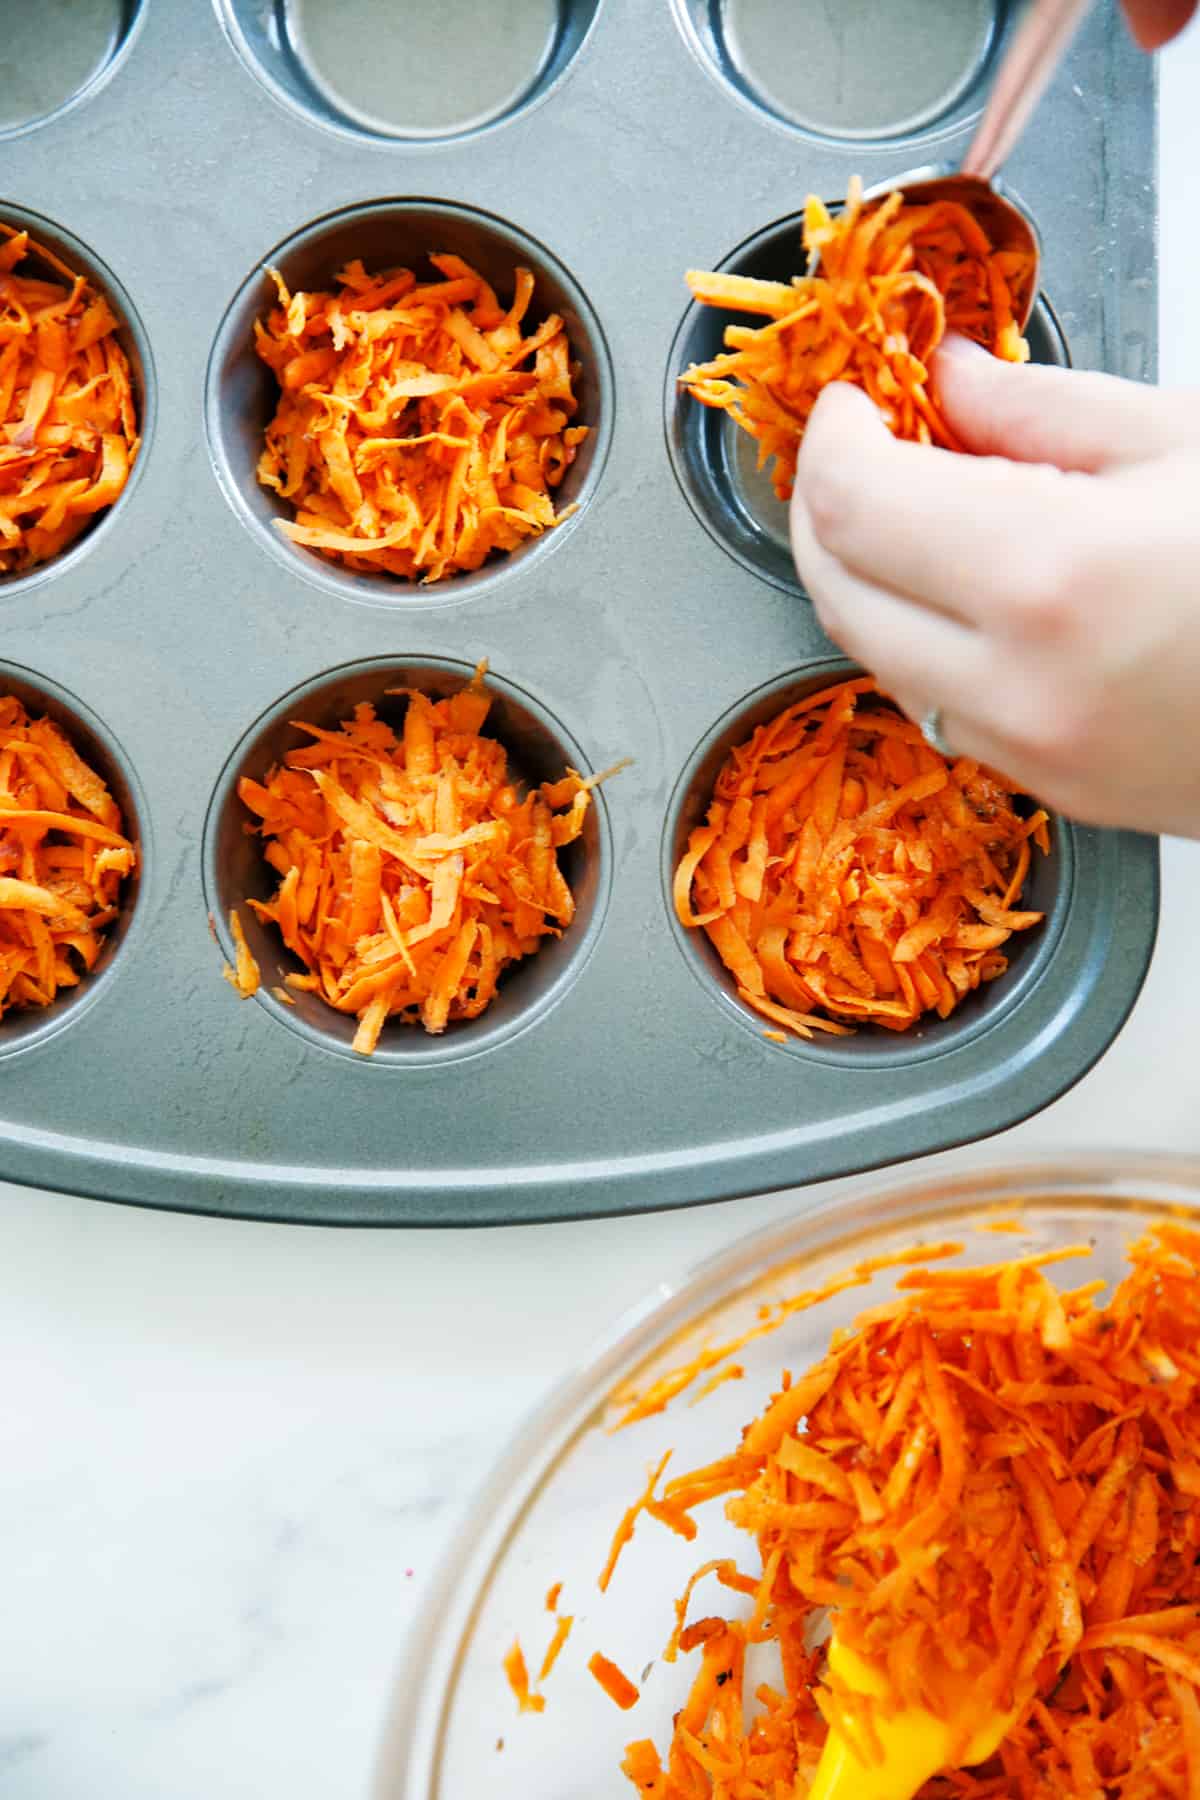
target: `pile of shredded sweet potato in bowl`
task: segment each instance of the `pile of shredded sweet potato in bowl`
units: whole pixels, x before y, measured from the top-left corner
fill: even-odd
[[[262,986],[261,959],[275,951],[283,975],[273,994],[286,1005],[311,995],[327,1015],[357,1020],[351,1048],[370,1057],[388,1024],[436,1036],[467,1027],[491,1009],[509,972],[574,929],[578,899],[563,870],[588,849],[594,791],[605,775],[586,776],[566,765],[550,779],[529,784],[488,724],[495,696],[481,663],[471,681],[430,694],[423,685],[376,684],[373,695],[325,723],[290,720],[296,739],[278,762],[236,782],[244,832],[259,843],[268,881],[257,896],[249,882],[230,912],[235,959],[225,976],[243,998]],[[244,904],[260,926],[257,957],[247,940],[239,908]]]
[[[138,869],[138,852],[120,808],[99,772],[79,753],[69,734],[50,718],[31,713],[14,694],[0,695],[0,1018],[43,1009],[84,982],[100,961],[112,926],[118,918],[126,886]]]
[[[969,758],[941,757],[868,676],[801,693],[732,746],[703,801],[705,812],[678,851],[673,880],[674,914],[687,935],[705,935],[738,999],[764,1021],[768,1038],[841,1036],[865,1026],[903,1033],[931,1018],[948,1019],[968,997],[1006,974],[1010,939],[1040,927],[1044,913],[1022,905],[1036,851],[1050,854],[1049,815],[1032,804],[1022,807],[1013,784]]]
[[[877,1723],[911,1705],[958,1723],[964,1667],[977,1671],[978,1701],[1014,1718],[995,1755],[969,1771],[955,1754],[920,1790],[921,1800],[1194,1800],[1200,1777],[1200,1220],[1078,1195],[1048,1203],[1033,1193],[1015,1215],[942,1214],[930,1239],[907,1245],[905,1225],[777,1271],[666,1342],[609,1398],[605,1493],[621,1480],[630,1501],[580,1565],[574,1524],[534,1562],[534,1580],[557,1579],[546,1602],[555,1622],[541,1666],[512,1643],[504,1667],[523,1712],[568,1709],[577,1742],[611,1742],[604,1695],[624,1712],[622,1772],[644,1800],[804,1800],[831,1729],[839,1729],[865,1772],[879,1765]],[[827,1663],[831,1632],[881,1675],[877,1698],[846,1688]],[[544,1631],[532,1593],[522,1630],[539,1654]],[[521,1750],[535,1755],[543,1721],[522,1722]]]
[[[290,514],[275,521],[283,536],[352,572],[380,572],[426,584],[477,569],[551,530],[575,509],[558,501],[558,491],[594,423],[580,417],[580,370],[564,318],[543,305],[534,272],[518,265],[496,287],[462,257],[432,249],[418,266],[368,270],[358,258],[347,263],[319,290],[292,292],[279,271],[271,270],[278,304],[255,323],[256,353],[274,374],[279,388],[257,468],[258,481],[277,495]]]
[[[52,251],[0,220],[0,577],[25,573],[60,554],[121,496],[140,448],[137,408],[129,362],[118,340],[121,323],[107,298]]]

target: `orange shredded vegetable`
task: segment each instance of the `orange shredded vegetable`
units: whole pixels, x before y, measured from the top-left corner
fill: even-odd
[[[31,718],[14,695],[0,697],[0,1017],[10,1008],[48,1007],[60,990],[74,987],[95,967],[103,949],[106,930],[118,916],[122,882],[137,869],[137,851],[124,832],[120,809],[103,781],[78,754],[62,731],[49,718]]]
[[[640,1697],[640,1690],[620,1669],[615,1663],[601,1653],[597,1652],[589,1659],[588,1668],[590,1673],[618,1707],[626,1711],[634,1706]]]
[[[235,946],[235,966],[224,965],[223,976],[242,998],[250,998],[257,992],[261,984],[261,971],[248,946],[238,910],[233,908],[230,915],[230,928]],[[283,997],[290,1005],[295,1003],[284,991]]]
[[[526,1662],[519,1641],[515,1640],[503,1659],[504,1672],[521,1713],[544,1711],[545,1705],[544,1697],[531,1691]]]
[[[1030,842],[1049,853],[1048,817],[1042,809],[1023,819],[1013,806],[1013,785],[969,758],[948,760],[933,750],[868,677],[834,685],[787,708],[733,750],[718,776],[705,823],[691,832],[674,880],[674,904],[683,926],[706,931],[746,1005],[796,1036],[843,1032],[867,1022],[900,1032],[931,1011],[946,1019],[969,993],[1005,972],[1003,946],[1014,932],[1037,926],[1043,914],[1018,908],[1031,859]]]
[[[530,270],[516,268],[511,302],[504,304],[484,278],[456,255],[431,255],[438,279],[421,282],[412,270],[392,269],[373,276],[354,260],[337,275],[335,291],[292,294],[273,270],[279,303],[256,327],[257,352],[277,376],[281,393],[258,466],[259,480],[295,507],[295,521],[279,521],[284,535],[354,570],[381,570],[426,583],[479,566],[493,553],[508,552],[562,520],[552,498],[590,427],[575,423],[577,366],[573,365],[565,322],[557,313],[526,329],[536,284]]]
[[[553,1669],[574,1625],[574,1616],[569,1614],[556,1615],[555,1628],[543,1660],[539,1673],[539,1682],[544,1683]]]
[[[974,1770],[947,1770],[921,1787],[921,1800],[1192,1800],[1200,1766],[1200,1232],[1165,1221],[1131,1247],[1129,1272],[1103,1308],[1100,1279],[1060,1292],[1046,1267],[1091,1253],[1085,1244],[978,1268],[914,1266],[898,1280],[898,1293],[834,1337],[827,1355],[796,1382],[786,1382],[724,1460],[666,1483],[663,1497],[684,1514],[719,1496],[729,1519],[757,1544],[757,1574],[743,1574],[727,1561],[704,1564],[682,1595],[667,1656],[701,1654],[664,1756],[645,1738],[628,1745],[623,1772],[651,1800],[796,1800],[810,1788],[834,1711],[866,1764],[878,1760],[874,1721],[894,1706],[919,1706],[950,1718],[967,1670],[984,1705],[1019,1715],[995,1758]],[[872,1698],[838,1684],[824,1651],[829,1630],[884,1675],[887,1697]],[[694,1586],[708,1574],[751,1599],[749,1616],[686,1619]],[[757,1645],[773,1645],[781,1676],[752,1686],[746,1663]]]
[[[1016,294],[1029,282],[1029,264],[1013,252],[995,250],[972,212],[957,203],[906,204],[898,191],[878,204],[863,205],[861,180],[854,178],[844,208],[834,217],[816,196],[809,196],[804,215],[803,248],[820,253],[819,271],[787,283],[693,270],[686,275],[692,294],[701,303],[767,317],[770,322],[759,329],[733,324],[725,332],[726,353],[685,371],[680,382],[702,404],[723,410],[759,443],[759,467],[773,460],[773,482],[781,500],[790,496],[800,439],[819,394],[831,381],[848,381],[866,390],[897,437],[960,449],[929,388],[929,362],[948,329],[960,332],[1008,361],[1026,361],[1030,352],[1016,322]]]
[[[509,770],[505,748],[482,730],[491,705],[481,665],[469,687],[436,702],[410,689],[400,737],[364,702],[333,731],[296,721],[313,742],[290,752],[263,782],[243,777],[237,789],[265,841],[265,858],[281,879],[272,900],[247,902],[260,920],[276,924],[285,945],[305,966],[284,978],[289,989],[315,991],[332,1007],[359,1019],[353,1048],[369,1056],[390,1017],[440,1034],[451,1021],[477,1019],[492,1001],[503,970],[570,926],[576,906],[556,853],[579,837],[599,776],[585,778],[573,771],[522,796]]]
[[[119,322],[105,297],[26,233],[0,223],[0,575],[23,573],[60,553],[121,494],[140,446],[129,364],[116,339]],[[63,279],[47,279],[46,269]]]

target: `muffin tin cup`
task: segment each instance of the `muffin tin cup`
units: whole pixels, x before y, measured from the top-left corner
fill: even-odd
[[[581,288],[552,252],[504,220],[451,202],[404,198],[357,205],[317,220],[267,253],[236,294],[217,333],[207,369],[205,410],[210,455],[222,491],[260,546],[292,572],[340,599],[385,606],[455,605],[483,595],[565,541],[580,522],[602,474],[611,439],[614,404],[612,366],[601,325]],[[279,531],[277,521],[294,518],[294,509],[257,480],[257,462],[280,394],[275,374],[254,351],[254,323],[278,303],[269,269],[277,269],[291,292],[329,288],[337,271],[356,256],[372,271],[406,266],[435,279],[429,253],[459,254],[495,286],[502,299],[511,296],[515,269],[527,266],[536,279],[528,326],[555,312],[564,317],[573,359],[579,364],[577,423],[591,427],[553,497],[558,512],[570,510],[562,522],[475,570],[423,584],[389,574],[346,570],[317,551],[295,545]]]
[[[237,909],[250,948],[263,974],[256,1000],[276,1019],[311,1045],[352,1059],[360,1067],[393,1072],[442,1065],[500,1048],[547,1015],[567,993],[587,963],[602,930],[611,882],[611,833],[603,795],[597,790],[580,839],[558,852],[559,865],[576,901],[576,915],[560,936],[546,936],[538,950],[503,972],[493,1001],[477,1020],[451,1021],[443,1035],[431,1035],[415,1024],[389,1020],[371,1057],[355,1054],[351,1045],[358,1020],[331,1007],[317,994],[291,990],[291,1006],[276,992],[288,973],[305,967],[284,945],[275,927],[260,922],[247,901],[273,898],[280,878],[263,859],[264,839],[248,829],[257,821],[237,796],[238,781],[247,776],[259,781],[292,750],[312,741],[292,723],[298,719],[332,730],[365,700],[400,734],[408,700],[400,690],[417,689],[436,700],[459,691],[472,679],[473,667],[447,659],[374,659],[333,669],[286,694],[254,723],[231,755],[217,783],[205,823],[203,850],[204,889],[213,929],[224,954],[232,964],[235,952],[229,925],[230,911]],[[529,787],[560,779],[569,766],[587,775],[586,758],[564,728],[531,694],[490,671],[485,684],[493,702],[482,732],[505,745],[511,778]]]
[[[51,252],[76,273],[85,276],[108,300],[119,321],[117,339],[128,360],[137,413],[140,442],[138,453],[117,501],[96,515],[90,526],[59,555],[18,574],[0,573],[0,602],[11,599],[71,570],[113,530],[118,529],[133,499],[152,447],[157,407],[157,382],[149,338],[134,303],[113,271],[91,249],[69,231],[49,219],[0,197],[0,222],[29,234],[32,250],[17,272],[36,272],[62,282],[61,272],[42,262],[34,245]]]
[[[482,8],[468,0],[444,0],[438,5],[394,15],[395,38],[380,30],[388,15],[372,0],[254,0],[215,0],[218,16],[230,42],[252,74],[277,101],[314,125],[370,142],[416,145],[455,142],[517,118],[549,97],[565,77],[591,33],[601,0],[496,0]]]
[[[682,317],[668,356],[664,396],[664,426],[668,451],[678,484],[693,513],[715,542],[746,569],[785,592],[807,598],[792,561],[786,505],[774,495],[770,467],[758,468],[758,442],[723,412],[702,405],[679,385],[679,377],[692,363],[703,363],[722,352],[727,325],[749,323],[747,315],[693,302]],[[787,281],[804,270],[806,260],[802,245],[802,212],[772,223],[743,242],[718,265],[720,271],[761,279]],[[1045,294],[1038,294],[1026,331],[1032,361],[1066,367],[1071,363],[1069,347],[1053,307]],[[947,173],[943,164],[909,172],[911,180]],[[905,182],[903,173],[869,191],[871,198]]]
[[[31,717],[47,717],[67,735],[73,747],[104,781],[121,811],[123,833],[135,846],[139,855],[134,871],[122,882],[119,915],[108,929],[103,950],[95,967],[82,975],[77,986],[61,991],[46,1008],[8,1008],[0,1019],[0,1060],[42,1046],[81,1018],[91,1006],[109,995],[140,934],[143,914],[142,897],[148,886],[147,807],[136,773],[120,743],[94,712],[77,696],[39,672],[12,663],[0,662],[0,696],[15,696]]]
[[[838,0],[835,6],[803,8],[781,0],[671,0],[682,37],[710,78],[759,118],[813,141],[848,149],[935,142],[972,124],[981,110],[989,81],[1014,31],[1020,10],[1018,0],[892,0],[883,8],[871,0]]]
[[[4,8],[3,80],[0,84],[0,141],[61,121],[68,112],[94,98],[123,62],[141,22],[146,0],[33,0],[32,4],[16,0]],[[53,46],[53,55],[38,54],[49,39]]]
[[[829,657],[785,673],[742,698],[721,717],[699,743],[680,776],[669,804],[662,843],[663,898],[673,935],[693,974],[717,1004],[754,1034],[765,1056],[783,1054],[830,1065],[858,1069],[916,1064],[964,1048],[1032,999],[1058,945],[1072,902],[1076,867],[1074,829],[1068,821],[1052,814],[1050,856],[1036,853],[1020,901],[1022,908],[1045,913],[1042,925],[1013,934],[1003,949],[1010,965],[1003,975],[966,996],[947,1020],[930,1013],[902,1034],[864,1024],[848,1037],[819,1034],[808,1040],[789,1034],[782,1045],[764,1036],[771,1023],[739,1000],[733,980],[702,929],[684,927],[676,912],[672,892],[674,874],[693,829],[705,821],[718,774],[734,747],[747,742],[756,728],[814,692],[863,674],[862,669],[843,659]]]
[[[685,499],[661,431],[663,374],[686,299],[683,271],[715,264],[766,222],[793,219],[807,191],[839,197],[855,173],[869,186],[966,147],[972,95],[906,138],[863,115],[828,138],[783,120],[696,60],[668,0],[559,1],[563,63],[547,62],[523,100],[491,124],[417,140],[336,119],[334,101],[270,90],[262,75],[315,0],[177,6],[143,3],[118,75],[56,119],[5,140],[4,193],[95,242],[144,319],[146,448],[124,497],[80,546],[33,578],[2,587],[6,658],[77,690],[115,735],[146,789],[133,791],[148,868],[114,961],[38,1053],[4,1059],[0,1155],[8,1179],[153,1206],[323,1224],[480,1225],[672,1208],[827,1179],[1005,1130],[1067,1089],[1108,1048],[1137,996],[1153,948],[1158,894],[1154,840],[1063,825],[1050,926],[1032,933],[974,1023],[830,1051],[775,1046],[755,1033],[672,925],[664,888],[667,812],[680,830],[689,762],[775,683],[824,677],[832,648],[792,583],[727,552]],[[586,904],[567,935],[510,972],[501,1011],[435,1043],[399,1024],[372,1059],[346,1053],[350,1023],[280,1005],[270,993],[288,962],[270,932],[257,939],[265,993],[244,1003],[220,977],[228,909],[265,870],[231,795],[242,759],[278,754],[292,719],[361,669],[462,680],[485,656],[553,759],[591,769],[634,759],[596,798],[597,859],[583,845],[573,879]],[[590,436],[560,493],[575,516],[492,567],[427,588],[347,572],[280,539],[253,469],[275,394],[252,349],[251,323],[275,298],[263,264],[277,259],[294,285],[327,281],[346,256],[393,267],[441,244],[474,259],[502,285],[520,261],[539,277],[538,303],[568,312]],[[1008,172],[1037,214],[1064,336],[1078,364],[1152,380],[1155,351],[1153,73],[1113,7],[1093,8]],[[262,27],[254,63],[223,32],[233,13]],[[712,1],[747,50],[747,0]],[[500,0],[477,13],[486,37],[505,15]],[[1067,358],[1051,314],[1042,311],[1048,345]],[[331,77],[311,29],[305,53]]]

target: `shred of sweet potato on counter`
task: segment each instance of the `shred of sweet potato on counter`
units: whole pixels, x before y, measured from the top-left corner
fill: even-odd
[[[1105,1307],[1102,1277],[1059,1290],[1046,1267],[1091,1254],[1083,1244],[980,1267],[913,1266],[897,1282],[898,1293],[834,1335],[825,1358],[782,1384],[723,1458],[665,1483],[661,1504],[686,1518],[714,1499],[757,1549],[756,1568],[743,1573],[730,1557],[700,1565],[680,1597],[665,1659],[700,1654],[664,1755],[645,1737],[628,1744],[622,1771],[647,1800],[798,1800],[810,1790],[833,1714],[866,1768],[878,1761],[873,1720],[892,1707],[919,1706],[951,1718],[965,1669],[980,1668],[981,1703],[1018,1716],[995,1757],[981,1767],[942,1772],[920,1787],[919,1800],[1187,1800],[1200,1790],[1200,1232],[1164,1221],[1130,1247],[1130,1268]],[[878,1698],[842,1686],[827,1665],[829,1629],[882,1675]],[[708,1613],[688,1624],[694,1588],[710,1577],[747,1600],[743,1616]],[[763,1680],[763,1646],[771,1646],[779,1671]]]
[[[1048,817],[1040,808],[1024,819],[1013,806],[1014,787],[970,758],[942,758],[867,677],[824,689],[783,710],[733,751],[719,774],[705,823],[693,829],[674,877],[674,903],[682,925],[705,931],[736,984],[738,996],[773,1025],[807,1038],[817,1031],[841,1033],[867,1022],[902,1032],[930,1012],[946,1019],[969,993],[1005,972],[1003,947],[1014,932],[1036,927],[1044,915],[1018,906],[1031,862],[1031,843],[1049,853]]]
[[[121,884],[137,867],[137,850],[124,834],[121,812],[105,784],[49,718],[31,718],[14,695],[0,696],[0,1016],[10,1009],[48,1007],[61,990],[73,988],[97,965],[108,928],[118,915]]]
[[[513,299],[505,306],[485,279],[456,255],[434,254],[429,259],[440,279],[421,282],[412,270],[394,269],[371,276],[356,259],[338,273],[334,291],[289,293],[280,275],[272,271],[280,302],[256,328],[257,354],[276,372],[281,392],[258,466],[259,480],[295,508],[296,520],[277,522],[288,538],[354,570],[385,570],[411,580],[436,581],[456,572],[478,569],[494,552],[507,552],[562,521],[552,498],[590,427],[572,423],[579,406],[565,321],[555,313],[525,331],[536,283],[529,269],[515,269]]]
[[[1029,278],[1027,263],[1015,252],[995,250],[971,211],[956,203],[906,204],[900,192],[864,208],[861,180],[852,180],[844,209],[834,216],[814,195],[805,204],[803,249],[820,253],[819,271],[785,283],[690,270],[686,278],[696,301],[765,317],[771,322],[759,328],[731,324],[724,333],[725,353],[683,372],[680,382],[701,404],[723,410],[759,443],[759,468],[772,461],[775,492],[785,501],[791,493],[800,439],[821,390],[832,381],[848,381],[866,390],[897,437],[960,450],[929,386],[929,363],[948,329],[963,334],[1007,361],[1027,361],[1030,350],[1017,325],[1015,295]]]
[[[333,731],[294,721],[313,742],[292,752],[260,782],[243,777],[237,790],[266,841],[264,855],[281,880],[271,901],[247,901],[260,920],[273,923],[306,972],[286,975],[288,988],[315,992],[331,1006],[360,1020],[352,1047],[365,1056],[375,1050],[384,1022],[392,1017],[440,1034],[451,1021],[477,1019],[491,1003],[504,970],[571,926],[576,902],[559,866],[557,852],[580,836],[598,776],[585,778],[569,768],[561,779],[520,794],[502,744],[482,731],[491,705],[482,664],[469,686],[435,703],[419,690],[409,690],[401,737],[364,702]]]
[[[58,554],[121,494],[140,446],[129,364],[115,337],[120,324],[105,296],[23,232],[0,223],[0,575],[24,573]],[[61,274],[62,282],[30,271],[34,261]]]

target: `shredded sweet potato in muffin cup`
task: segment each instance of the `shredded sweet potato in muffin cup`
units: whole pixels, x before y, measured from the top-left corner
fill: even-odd
[[[524,790],[509,765],[506,747],[484,729],[492,703],[482,663],[468,686],[435,701],[419,688],[387,690],[407,701],[398,732],[365,701],[333,729],[293,721],[310,742],[289,752],[261,781],[243,776],[237,791],[264,842],[264,857],[280,878],[273,898],[246,901],[260,921],[273,925],[302,968],[284,976],[287,989],[314,994],[330,1007],[359,1020],[352,1049],[370,1056],[390,1019],[440,1036],[450,1025],[478,1019],[494,1001],[504,972],[571,928],[577,902],[557,860],[559,851],[580,838],[600,775],[585,777],[569,767],[561,778]],[[238,923],[232,927],[238,963],[226,975],[243,996],[255,992],[262,977]]]
[[[105,295],[27,234],[0,222],[0,577],[25,573],[59,555],[122,493],[140,446],[135,401],[128,361],[116,337],[121,324]]]
[[[82,759],[63,731],[48,717],[32,717],[12,694],[0,697],[0,1019],[11,1009],[48,1008],[61,992],[77,987],[96,966],[103,952],[107,931],[119,914],[122,884],[137,870],[137,849],[126,833],[120,809],[102,778]]]
[[[930,361],[948,330],[963,334],[1007,361],[1027,361],[1030,350],[1016,323],[1016,295],[1028,274],[1026,265],[1014,252],[996,250],[969,209],[951,201],[909,205],[898,190],[881,203],[863,207],[861,180],[852,180],[844,209],[834,215],[816,196],[808,196],[804,217],[803,248],[820,254],[819,272],[782,282],[691,270],[686,278],[694,298],[703,304],[766,317],[762,328],[730,324],[725,333],[726,353],[684,371],[679,382],[701,404],[724,411],[759,443],[759,468],[771,463],[775,491],[782,501],[791,494],[800,440],[820,392],[832,381],[846,381],[865,389],[897,437],[961,450],[942,414],[930,384]]]
[[[902,1033],[930,1013],[947,1019],[970,993],[1003,975],[1008,966],[1004,947],[1013,934],[1039,926],[1044,915],[1019,905],[1035,848],[1050,853],[1049,817],[1040,807],[1022,817],[1013,785],[969,758],[946,759],[933,749],[868,676],[817,691],[783,710],[734,748],[719,772],[705,822],[692,830],[674,876],[674,906],[683,928],[706,933],[743,1002],[775,1028],[800,1037],[844,1033],[869,1023]]]
[[[332,290],[292,293],[274,270],[279,305],[255,325],[257,352],[277,376],[281,392],[258,465],[258,479],[292,507],[296,518],[277,522],[283,535],[350,570],[389,572],[428,584],[480,566],[558,525],[570,509],[557,509],[554,495],[590,427],[577,421],[577,373],[563,317],[553,313],[529,328],[536,283],[529,269],[515,268],[511,298],[503,302],[485,278],[457,255],[431,254],[432,281],[406,268],[370,274],[358,260],[339,271]]]

